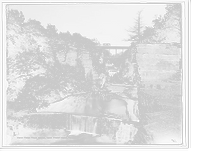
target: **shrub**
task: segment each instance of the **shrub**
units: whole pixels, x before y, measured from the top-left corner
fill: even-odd
[[[36,77],[31,78],[28,80],[27,81],[25,85],[24,90],[33,97],[31,100],[34,104],[36,109],[40,109],[48,106],[50,103],[55,101],[61,98],[60,95],[60,86],[55,79],[54,79],[50,77],[45,78],[45,77],[36,76]]]
[[[21,94],[20,92],[17,98],[13,103],[12,101],[12,108],[18,111],[21,110],[26,109],[24,110],[29,110],[31,113],[31,111],[35,111],[34,105],[33,103],[33,99],[34,97],[29,94],[25,91],[24,90]]]
[[[27,79],[28,79],[37,75],[44,76],[47,70],[47,66],[43,60],[38,56],[38,53],[28,52],[24,52],[19,54],[14,58],[8,58],[7,65],[7,79],[8,83],[7,98],[9,100],[13,100],[16,98],[17,98],[19,92],[21,91],[25,84]]]
[[[122,81],[120,79],[120,75],[119,74],[115,74],[111,77],[110,78],[110,82],[113,83],[122,83]]]
[[[58,63],[55,63],[55,65],[49,69],[49,76],[56,80],[57,82],[60,86],[60,93],[61,97],[65,97],[72,93],[73,92],[78,89],[83,88],[86,82],[84,74],[84,70],[79,66],[75,67],[73,67],[66,65],[62,66]]]
[[[166,110],[167,108],[163,105],[158,104],[158,102],[159,100],[152,96],[148,94],[141,92],[139,92],[138,95],[139,103],[140,111],[145,113],[150,112],[154,112],[162,110]]]
[[[102,65],[99,61],[101,57],[100,54],[91,53],[92,59],[92,64],[94,68],[95,68],[98,73],[105,73],[106,72],[105,69],[105,62],[102,63]]]

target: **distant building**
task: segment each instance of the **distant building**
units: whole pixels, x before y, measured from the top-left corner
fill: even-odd
[[[105,65],[106,71],[107,71],[109,76],[111,77],[115,74],[119,72],[119,68],[115,67],[115,66],[112,62],[108,61],[107,61]]]
[[[116,74],[120,72],[119,71],[118,69],[110,69],[109,71],[108,69],[108,74],[111,78],[112,77]]]
[[[110,43],[103,43],[103,46],[110,46]]]
[[[114,67],[115,65],[111,62],[108,60],[105,64],[106,69],[107,68],[110,67]]]

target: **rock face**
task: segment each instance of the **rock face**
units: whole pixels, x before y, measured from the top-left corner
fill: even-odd
[[[100,77],[99,76],[97,72],[94,68],[92,64],[92,57],[90,55],[89,51],[85,50],[81,50],[80,55],[81,62],[85,70],[85,75],[87,79],[90,78],[94,80],[96,80]]]
[[[168,80],[179,71],[181,56],[181,49],[177,47],[170,44],[140,44],[138,45],[137,46],[137,50],[138,52],[136,56],[137,61],[139,68],[139,72],[141,79],[142,83],[146,86],[151,87],[155,87],[158,85],[165,87],[166,84],[165,81]]]
[[[77,52],[74,50],[77,50],[73,47],[69,46],[69,47],[68,51],[64,52],[63,51],[59,53],[57,53],[57,57],[60,63],[65,65],[66,64],[70,65],[71,66],[76,66],[77,64]]]
[[[137,50],[136,59],[138,64],[139,70],[138,70],[141,78],[140,99],[140,111],[148,115],[148,119],[145,128],[147,132],[151,134],[152,138],[150,143],[157,144],[166,144],[181,143],[182,124],[181,120],[182,114],[182,94],[181,89],[182,85],[181,76],[181,48],[174,44],[137,44]],[[172,139],[176,139],[175,141]]]
[[[69,46],[69,51],[65,54],[64,50],[60,49],[57,49],[56,52],[56,56],[59,62],[64,65],[67,64],[71,66],[77,66],[78,62],[77,60],[81,60],[80,61],[83,66],[85,71],[85,75],[86,79],[90,79],[92,78],[94,80],[98,79],[98,77],[99,77],[97,72],[94,68],[92,64],[92,57],[90,55],[89,51],[88,51],[85,49],[78,49],[75,47]]]

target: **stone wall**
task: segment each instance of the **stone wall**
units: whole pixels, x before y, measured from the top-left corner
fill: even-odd
[[[158,83],[165,85],[168,85],[167,81],[171,79],[179,70],[181,55],[181,49],[176,46],[169,44],[141,44],[137,45],[137,53],[136,57],[139,68],[139,72],[141,79],[142,83],[145,85],[154,85]]]

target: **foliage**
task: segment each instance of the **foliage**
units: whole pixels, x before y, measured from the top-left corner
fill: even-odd
[[[124,83],[129,84],[129,83],[133,83],[133,85],[139,86],[140,84],[140,76],[139,78],[137,67],[133,66],[136,65],[131,62],[135,59],[136,49],[136,44],[134,43],[132,43],[128,50],[124,53],[124,56],[127,57],[122,63],[121,69],[122,68],[120,73],[121,75],[121,79],[123,79]]]
[[[56,100],[60,99],[60,86],[56,81],[55,79],[48,77],[47,78],[39,76],[36,76],[27,80],[25,85],[24,87],[24,91],[25,91],[33,97],[30,101],[33,102],[36,109],[40,109],[46,107],[52,102],[56,101]]]
[[[12,108],[18,111],[21,110],[29,110],[29,112],[35,111],[35,106],[34,108],[33,101],[34,97],[26,92],[27,91],[22,91],[22,93],[19,93],[19,94],[16,100],[14,101],[12,106],[13,106]]]
[[[101,73],[105,73],[105,60],[102,64],[101,62],[100,64],[101,54],[97,52],[98,53],[91,53],[92,59],[92,63],[93,67],[97,70],[97,72]]]
[[[81,34],[75,33],[72,35],[68,32],[59,32],[54,25],[48,24],[46,28],[43,27],[39,21],[29,19],[26,23],[23,13],[16,10],[7,10],[7,76],[8,86],[7,93],[9,102],[17,102],[15,103],[10,103],[21,109],[33,109],[39,106],[40,108],[45,103],[49,103],[48,99],[55,97],[56,93],[58,99],[62,97],[62,95],[75,90],[77,91],[85,90],[86,88],[82,86],[87,83],[84,68],[79,57],[83,52],[87,52],[90,54],[95,51],[96,42],[80,35]],[[75,61],[74,66],[69,62]],[[68,57],[70,52],[72,52],[70,56]],[[54,95],[51,95],[53,91]]]
[[[24,17],[22,13],[23,12],[19,12],[16,10],[8,10],[6,20],[6,40],[8,56],[11,57],[15,56],[20,53],[23,52],[42,52],[45,59],[47,63],[54,63],[55,59],[52,47],[50,41],[51,40],[48,34],[48,29],[46,29],[41,25],[39,21],[33,20],[29,20],[29,22],[24,23]]]
[[[55,66],[59,64],[54,65],[55,61],[55,57],[53,49],[57,44],[63,45],[66,53],[70,45],[74,46],[78,48],[84,48],[90,50],[94,50],[95,42],[76,33],[72,35],[69,32],[65,33],[57,33],[56,26],[49,24],[46,29],[42,26],[40,22],[35,20],[30,20],[24,24],[24,17],[22,13],[15,10],[8,10],[6,20],[6,37],[7,51],[6,49],[7,57],[7,80],[8,84],[7,93],[7,100],[12,101],[17,98],[22,89],[26,83],[27,80],[36,76],[48,76],[54,78],[60,87],[59,93],[61,97],[65,97],[66,95],[70,94],[77,89],[81,88],[85,83],[84,71],[81,65],[75,68],[67,66]],[[47,91],[42,91],[46,94],[49,90]]]
[[[7,98],[9,100],[14,100],[23,87],[27,79],[36,75],[43,75],[46,71],[46,67],[47,63],[51,65],[54,63],[55,59],[52,47],[51,47],[49,42],[49,38],[47,34],[47,30],[41,26],[40,22],[35,20],[31,20],[24,24],[24,17],[22,13],[15,10],[8,10],[6,17],[6,44],[7,48],[6,52],[7,60],[7,83],[8,81]],[[43,55],[45,62],[40,58],[39,59],[39,54]]]
[[[49,39],[49,44],[52,46],[56,44],[58,40],[58,35],[57,30],[55,25],[48,24],[47,27],[47,35]]]
[[[157,102],[160,100],[154,99],[156,98],[148,94],[141,92],[139,92],[138,95],[140,111],[144,113],[150,112],[154,112],[162,110],[166,110],[166,107],[158,104]]]
[[[111,76],[109,81],[112,83],[122,83],[122,79],[121,81],[120,76],[119,74],[114,74],[112,77]]]
[[[73,46],[79,48],[77,49],[84,48],[90,51],[94,51],[95,49],[95,45],[97,44],[93,41],[87,38],[82,36],[78,33],[75,33],[71,35],[69,32],[64,33],[62,32],[58,34],[57,39],[57,43],[62,45],[65,46]]]
[[[153,38],[156,33],[154,28],[152,27],[146,27],[143,33],[143,42],[150,43],[154,42],[155,41],[154,38]]]
[[[134,59],[130,53],[134,53],[129,49],[122,54],[116,55],[111,56],[107,63],[109,63],[113,64],[113,66],[107,69],[115,70],[119,71],[111,77],[110,76],[110,81],[111,79],[112,83],[116,83],[119,84],[119,83],[123,84],[127,84],[132,85],[136,84],[136,79],[137,75],[136,74],[136,68],[135,63],[136,65],[136,59]]]
[[[134,25],[129,32],[131,32],[130,39],[128,40],[134,41],[136,43],[141,43],[142,39],[142,31],[143,27],[141,18],[143,17],[141,15],[142,11],[139,11],[137,14],[137,19],[136,17]]]
[[[109,62],[114,64],[114,66],[120,68],[120,67],[122,64],[122,62],[126,59],[124,57],[128,55],[118,53],[118,54],[109,55],[109,57],[106,57],[104,58],[106,62]]]
[[[124,82],[124,83],[128,84],[128,83],[133,81],[133,70],[134,72],[133,64],[129,61],[131,60],[127,58],[127,60],[126,58],[122,66],[122,72],[121,72]]]
[[[179,43],[181,42],[181,6],[180,4],[176,4],[167,7],[167,12],[164,19],[161,19],[161,17],[159,17],[152,22],[154,22],[154,26],[153,28],[149,27],[146,27],[143,34],[143,38],[142,42],[147,43],[170,43],[174,42]]]
[[[167,43],[175,42],[180,43],[181,41],[181,28],[182,30],[181,25],[181,6],[180,4],[176,4],[172,6],[169,6],[167,9],[167,13],[165,19],[163,23],[163,27],[165,38],[164,42]]]
[[[53,42],[51,41],[53,40],[49,39],[53,37],[49,37],[48,32],[48,30],[47,30],[41,26],[40,22],[35,20],[31,20],[28,22],[23,24],[24,34],[24,46],[26,51],[30,51],[41,52],[45,58],[45,61],[48,63],[52,63],[52,65],[55,61],[55,59],[52,47],[50,44]]]
[[[23,38],[23,31],[22,24],[24,20],[24,16],[23,16],[22,12],[19,12],[15,10],[10,10],[12,11],[8,11],[6,21],[6,41],[8,56],[15,56],[17,53],[22,51],[22,41],[21,41]]]
[[[85,37],[81,36],[82,35],[78,33],[74,33],[72,36],[72,38],[73,46],[79,49],[81,49],[79,48],[85,49],[89,51],[93,51],[95,48],[97,44],[93,41]]]
[[[146,43],[160,43],[164,41],[164,33],[162,27],[163,23],[163,19],[162,21],[161,17],[156,18],[158,19],[153,20],[154,24],[154,27],[153,28],[149,27],[146,27],[146,30],[144,30],[143,37],[143,42]]]
[[[96,53],[98,52],[95,47],[96,43],[94,40],[91,40],[87,38],[82,36],[78,33],[75,33],[71,35],[69,32],[65,33],[60,32],[58,36],[58,44],[61,44],[63,46],[63,50],[64,50],[66,54],[67,47],[72,46],[74,46],[78,48],[78,49],[82,48],[87,49],[90,53],[91,58],[92,56],[92,63],[95,69],[101,73],[104,73],[105,71],[105,63],[101,64],[99,62],[100,56],[99,52],[97,55]]]
[[[85,83],[85,79],[84,72],[80,66],[76,68],[68,66],[68,65],[61,66],[57,61],[49,70],[48,76],[53,78],[57,81],[60,86],[60,93],[61,97],[65,97],[70,94],[76,90],[81,88],[83,87]]]
[[[97,51],[95,47],[96,43],[94,41],[82,36],[78,33],[75,33],[71,35],[69,32],[65,33],[60,32],[58,36],[58,44],[62,45],[65,52],[66,53],[68,49],[66,49],[70,46],[74,46],[78,48],[78,49],[82,48],[87,49],[90,53],[91,58],[92,56],[92,63],[95,69],[101,73],[104,73],[105,71],[105,65],[104,63],[102,64],[99,63],[100,55],[101,54],[95,54]]]
[[[7,76],[8,86],[7,95],[8,100],[14,100],[17,96],[19,92],[23,87],[25,84],[26,80],[37,75],[43,75],[45,74],[47,70],[47,66],[37,53],[27,52],[22,52],[24,53],[20,53],[14,58],[9,58],[8,56],[7,69]]]

